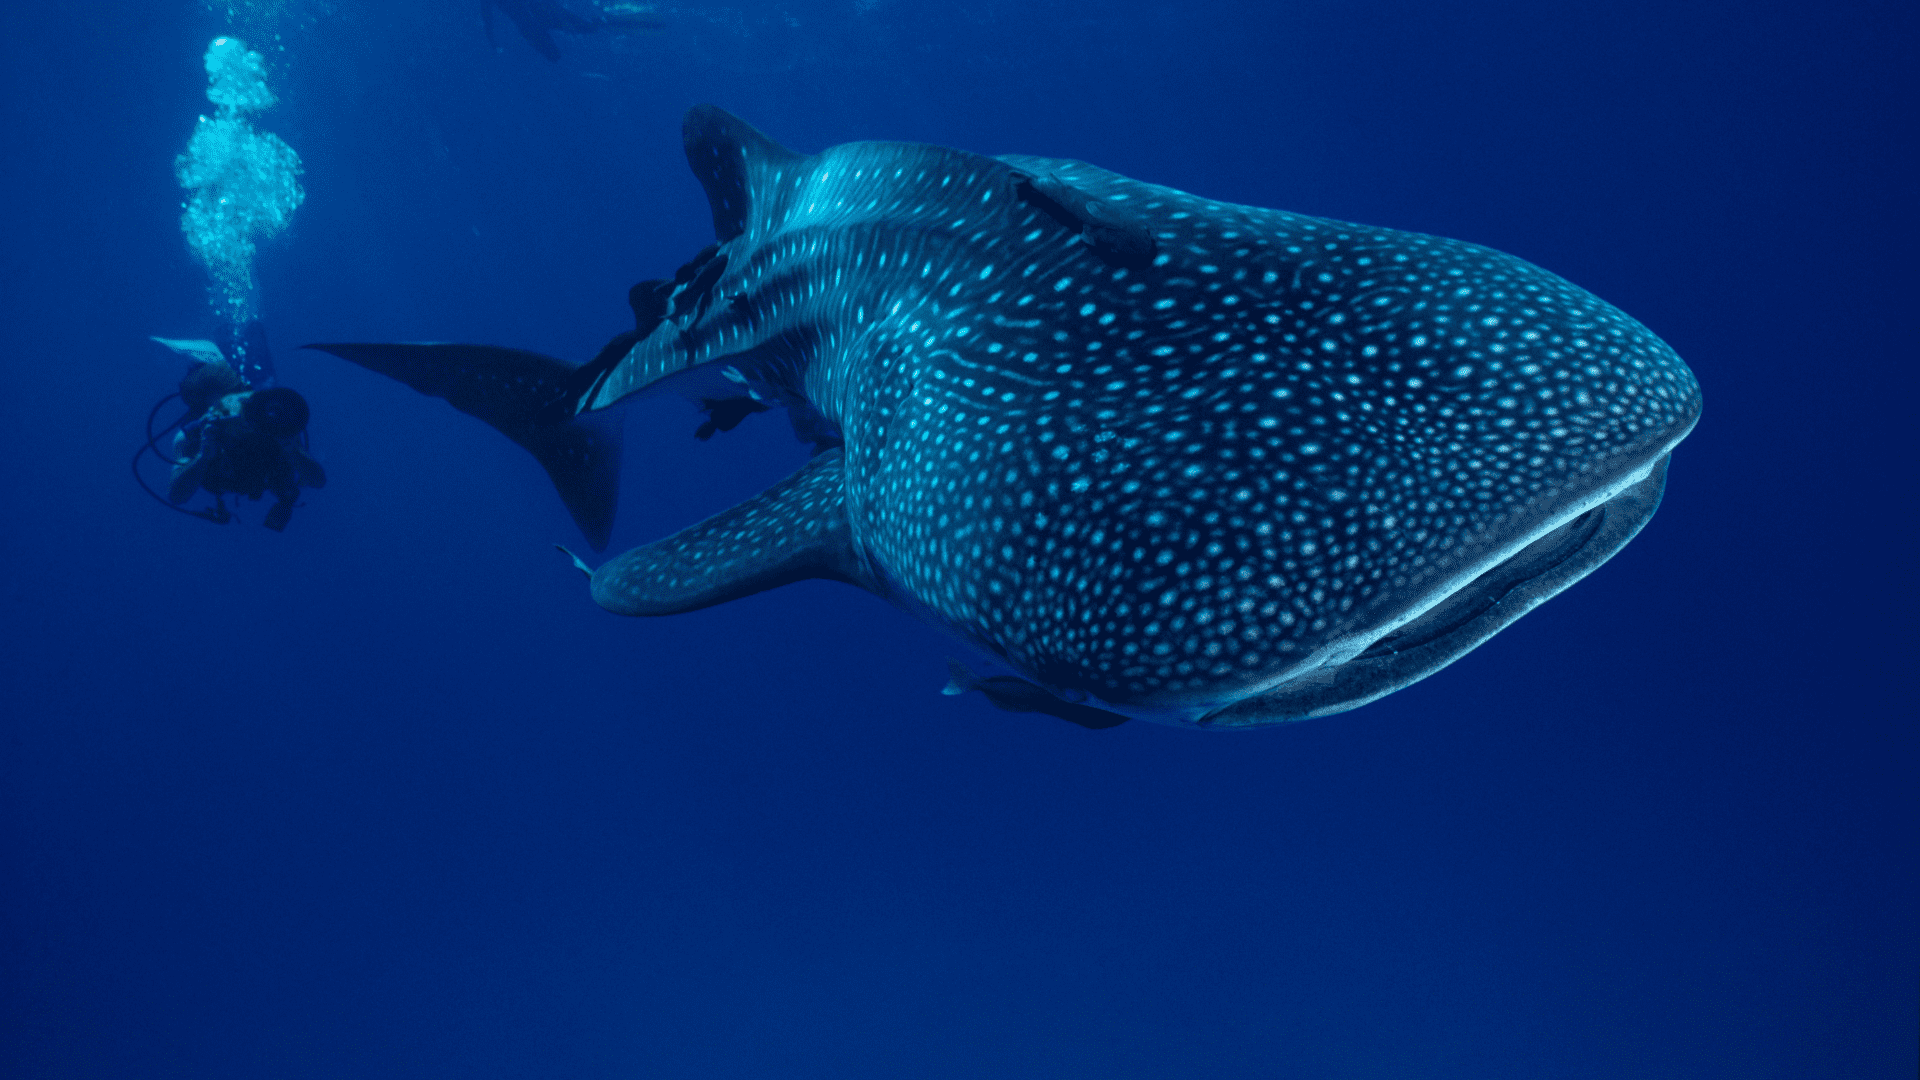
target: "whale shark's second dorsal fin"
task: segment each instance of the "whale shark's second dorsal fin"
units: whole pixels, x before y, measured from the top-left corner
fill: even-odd
[[[804,157],[774,142],[752,126],[716,106],[701,104],[690,108],[683,120],[683,141],[688,163],[705,190],[712,209],[716,239],[723,243],[746,233],[756,207],[756,199],[766,194],[771,173]]]

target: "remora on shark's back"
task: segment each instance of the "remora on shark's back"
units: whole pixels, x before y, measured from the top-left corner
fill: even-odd
[[[1018,673],[982,679],[957,666],[948,693],[980,689],[998,705],[1106,727],[1126,717],[1217,727],[1254,726],[1346,711],[1430,675],[1606,561],[1643,527],[1660,500],[1669,454],[1699,416],[1699,387],[1681,359],[1644,327],[1590,294],[1522,260],[1464,242],[1211,201],[1062,159],[983,156],[929,145],[855,142],[806,157],[783,149],[728,113],[702,105],[685,118],[685,151],[710,200],[718,241],[671,280],[635,286],[636,328],[570,376],[583,413],[648,389],[672,387],[700,400],[723,429],[764,406],[784,406],[817,452],[791,479],[703,523],[613,559],[592,575],[595,600],[623,615],[680,613],[812,576],[856,583],[949,630]]]

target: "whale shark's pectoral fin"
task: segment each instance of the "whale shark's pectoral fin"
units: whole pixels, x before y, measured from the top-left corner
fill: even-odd
[[[328,343],[302,346],[330,353],[402,382],[424,395],[443,398],[460,411],[484,421],[533,454],[547,472],[572,517],[596,552],[605,549],[617,508],[622,441],[621,418],[616,414],[571,414],[566,395],[577,365],[528,351],[469,344]]]
[[[757,496],[670,537],[627,552],[602,565],[592,576],[592,596],[605,609],[623,615],[658,616],[696,610],[809,578],[837,580],[874,590],[874,582],[854,549],[845,506],[842,453],[838,448],[816,455],[795,474]]]
[[[1114,727],[1130,719],[1120,714],[1064,701],[1037,684],[1012,676],[978,677],[956,660],[948,659],[950,681],[941,693],[948,695],[959,695],[978,690],[996,708],[1010,712],[1038,713],[1057,717],[1086,728],[1098,730]]]

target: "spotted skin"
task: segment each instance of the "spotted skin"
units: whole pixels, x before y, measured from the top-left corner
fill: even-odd
[[[604,603],[618,603],[626,614],[672,614],[710,606],[796,580],[818,577],[865,584],[860,567],[839,558],[852,547],[841,493],[844,486],[841,453],[836,448],[816,456],[798,472],[755,499],[657,543],[630,552],[604,565],[593,577],[594,595]]]
[[[585,404],[597,408],[680,374],[717,371],[757,400],[787,405],[836,449],[846,534],[837,572],[929,618],[1064,700],[1169,723],[1262,723],[1339,711],[1397,687],[1370,675],[1309,707],[1246,708],[1333,673],[1546,536],[1613,507],[1603,543],[1504,588],[1506,622],[1575,580],[1631,538],[1657,503],[1666,456],[1698,418],[1699,386],[1681,360],[1647,329],[1592,295],[1520,259],[1464,242],[1212,201],[1061,159],[981,156],[918,144],[856,143],[801,158],[723,113],[704,106],[688,115],[688,157],[709,188],[726,267],[697,315],[668,321],[637,343]],[[1082,195],[1092,211],[1082,232],[1031,189]],[[595,583],[601,603],[622,611],[619,591]],[[1141,239],[1102,243],[1117,228]],[[618,571],[644,574],[645,556]]]

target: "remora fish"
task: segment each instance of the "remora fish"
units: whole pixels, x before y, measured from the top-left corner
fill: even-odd
[[[1432,674],[1599,566],[1638,533],[1659,504],[1670,453],[1700,414],[1699,385],[1679,358],[1647,329],[1592,295],[1520,259],[1464,242],[1212,201],[1067,160],[979,155],[928,145],[868,141],[799,156],[716,107],[698,106],[685,117],[685,153],[709,196],[718,242],[672,280],[635,287],[636,332],[572,375],[581,410],[601,409],[647,388],[679,387],[734,423],[752,407],[784,405],[817,453],[791,478],[721,515],[609,561],[592,574],[593,597],[614,613],[666,616],[815,576],[865,587],[993,655],[1019,675],[979,679],[958,667],[948,692],[982,689],[1001,706],[1107,727],[1125,717],[1222,728],[1264,725],[1349,710]]]

